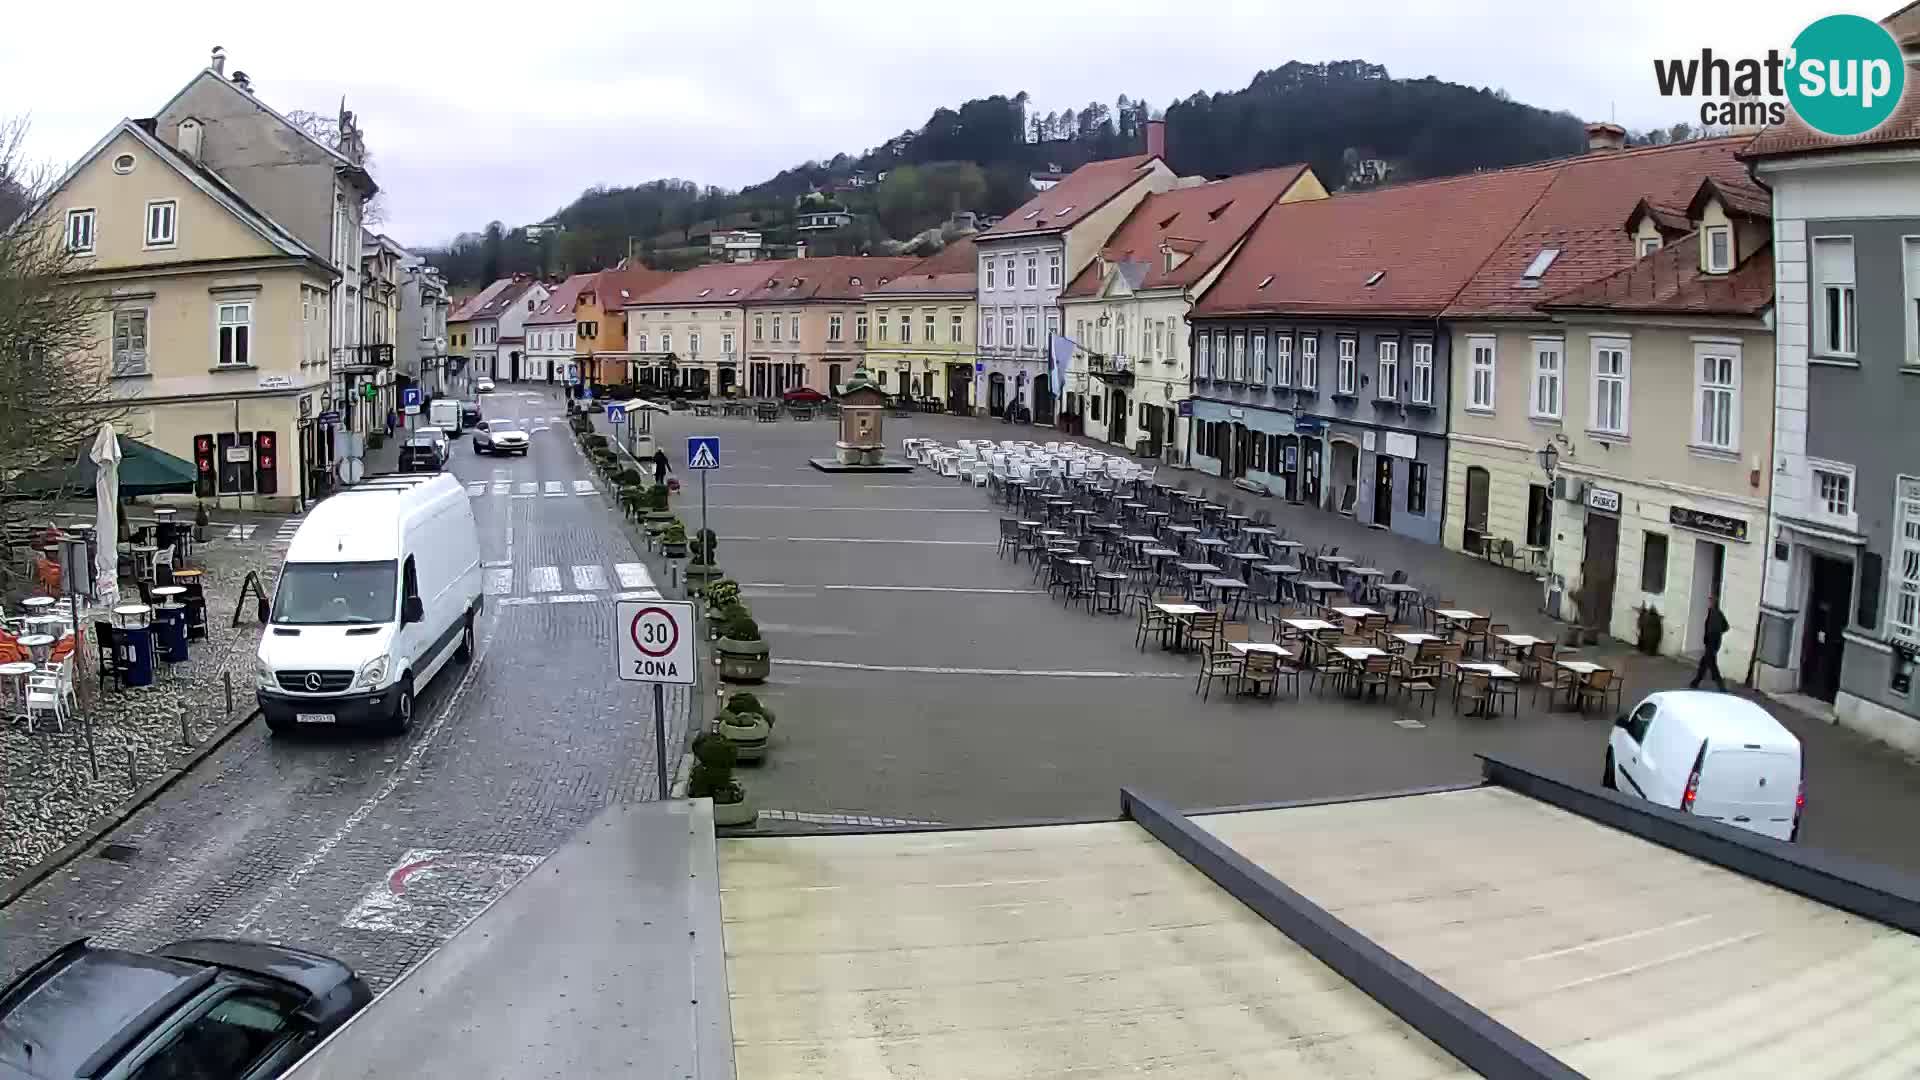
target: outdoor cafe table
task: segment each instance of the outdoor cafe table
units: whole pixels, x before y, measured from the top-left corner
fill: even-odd
[[[1202,554],[1209,558],[1216,557],[1218,553],[1222,552],[1230,546],[1226,540],[1215,537],[1195,537],[1191,542]]]
[[[1334,612],[1347,619],[1358,620],[1371,616],[1383,614],[1377,610],[1370,607],[1360,606],[1343,606],[1331,608]]]
[[[1436,617],[1449,623],[1457,625],[1471,622],[1471,621],[1485,617],[1470,610],[1460,609],[1441,609],[1433,611]]]
[[[1230,577],[1218,576],[1203,579],[1202,584],[1217,594],[1217,600],[1225,615],[1230,619],[1235,616],[1248,587],[1244,581]]]
[[[28,650],[36,664],[43,664],[47,662],[56,639],[51,633],[33,633],[20,636],[16,641],[19,646]]]
[[[1421,632],[1401,632],[1388,635],[1393,639],[1416,649],[1422,644],[1443,640],[1437,635]]]
[[[1191,576],[1188,590],[1189,596],[1197,589],[1203,578],[1209,575],[1217,576],[1222,572],[1221,568],[1205,562],[1180,562],[1177,567]]]
[[[1345,570],[1345,574],[1357,580],[1359,591],[1365,593],[1374,587],[1378,580],[1385,577],[1385,571],[1370,567],[1350,567]]]
[[[1291,565],[1276,563],[1261,563],[1253,566],[1253,571],[1258,574],[1264,574],[1272,577],[1274,586],[1271,602],[1278,604],[1282,602],[1280,591],[1280,584],[1285,577],[1299,572],[1299,567]]]
[[[1546,643],[1546,639],[1526,634],[1502,634],[1497,637],[1507,648],[1510,653],[1518,657],[1526,651],[1536,645]]]
[[[20,605],[31,613],[36,614],[42,614],[59,603],[58,598],[44,595],[37,595],[28,597],[20,601]]]
[[[1492,681],[1518,680],[1519,674],[1497,663],[1461,663],[1456,665],[1457,670],[1485,675]],[[1485,709],[1492,710],[1492,701],[1490,697]],[[1458,682],[1454,691],[1458,695]]]
[[[1228,647],[1231,652],[1243,656],[1253,653],[1260,653],[1273,655],[1279,658],[1290,658],[1294,655],[1292,651],[1274,643],[1264,642],[1229,642]]]
[[[7,679],[10,691],[8,695],[9,702],[17,711],[12,714],[12,719],[23,721],[28,718],[25,709],[27,695],[26,688],[26,678],[38,671],[38,665],[29,661],[15,661],[0,665],[0,678]]]
[[[1346,665],[1350,671],[1357,672],[1370,659],[1389,655],[1384,650],[1370,646],[1360,646],[1342,645],[1334,647],[1333,651],[1346,661]],[[1354,696],[1358,696],[1358,682],[1354,682]]]
[[[1243,579],[1249,576],[1249,567],[1267,557],[1263,553],[1251,551],[1228,552],[1227,558],[1236,564],[1238,570]]]
[[[1325,595],[1340,591],[1343,587],[1335,582],[1323,580],[1297,582],[1295,588],[1316,595],[1316,602],[1320,602]]]
[[[1376,591],[1390,597],[1396,611],[1396,617],[1403,615],[1403,606],[1417,595],[1418,590],[1415,586],[1404,583],[1385,583],[1376,586]]]
[[[1179,629],[1171,644],[1166,644],[1166,648],[1184,650],[1186,647],[1186,620],[1195,615],[1206,613],[1208,609],[1199,605],[1188,603],[1155,603],[1155,609],[1171,617]]]
[[[1555,660],[1556,667],[1575,675],[1575,679],[1569,681],[1567,688],[1569,708],[1575,699],[1579,683],[1598,671],[1607,670],[1604,666],[1589,661],[1573,660]]]

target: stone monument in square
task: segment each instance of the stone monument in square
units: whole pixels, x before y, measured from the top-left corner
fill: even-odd
[[[830,472],[871,472],[892,473],[912,471],[911,462],[886,457],[883,430],[883,418],[888,399],[888,393],[873,382],[862,359],[852,376],[839,390],[840,421],[835,455],[831,458],[810,458],[815,468]]]

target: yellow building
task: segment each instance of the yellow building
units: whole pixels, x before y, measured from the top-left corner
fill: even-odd
[[[171,146],[141,122],[121,121],[55,185],[33,220],[80,257],[73,284],[101,299],[92,354],[80,362],[109,377],[115,395],[128,405],[122,431],[186,460],[204,460],[200,495],[242,508],[291,509],[308,493],[308,479],[295,457],[279,452],[304,420],[325,409],[329,371],[328,298],[340,275],[326,259],[253,207],[216,174],[196,163],[201,144],[197,122],[188,120]]]
[[[579,294],[575,310],[577,325],[575,364],[584,381],[597,386],[634,382],[633,364],[639,357],[628,348],[623,307],[670,280],[672,272],[640,268],[599,271]]]
[[[877,384],[891,393],[919,399],[938,398],[947,411],[965,414],[972,412],[977,314],[978,253],[971,239],[963,239],[910,266],[891,281],[868,289],[856,329],[857,339],[864,342],[868,368]]]
[[[788,390],[807,388],[830,394],[831,388],[850,376],[862,353],[857,324],[864,311],[862,297],[868,289],[888,284],[916,261],[905,257],[834,256],[739,264],[760,270],[762,277],[746,299],[747,331],[744,391],[755,398],[781,397]]]

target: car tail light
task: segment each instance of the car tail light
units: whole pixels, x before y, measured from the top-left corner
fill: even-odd
[[[1804,775],[1801,775],[1799,782],[1789,841],[1796,841],[1800,827],[1805,804]]]
[[[1680,807],[1682,812],[1691,813],[1697,797],[1698,788],[1708,744],[1703,740],[1689,775]]]

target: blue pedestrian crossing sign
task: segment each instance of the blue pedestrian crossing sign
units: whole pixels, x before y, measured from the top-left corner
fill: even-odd
[[[625,403],[608,403],[605,407],[605,415],[609,424],[616,425],[624,423],[626,407]]]
[[[692,470],[712,470],[720,467],[720,440],[718,436],[689,436],[687,443],[687,452],[688,468]]]

